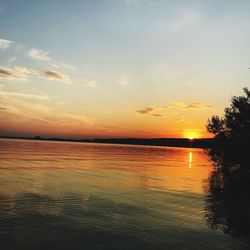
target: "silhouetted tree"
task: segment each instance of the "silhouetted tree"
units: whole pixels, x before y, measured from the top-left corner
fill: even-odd
[[[241,151],[227,150],[218,152],[217,149],[212,149],[208,151],[215,167],[207,181],[207,185],[204,187],[206,195],[205,204],[205,216],[209,227],[213,229],[221,229],[226,233],[236,237],[243,237],[249,240],[250,240],[250,173],[248,165],[249,165],[249,157],[247,153]]]
[[[231,104],[229,107],[225,108],[223,117],[213,116],[208,121],[207,126],[207,130],[215,135],[214,146],[208,152],[213,162],[215,167],[207,181],[207,185],[205,189],[207,195],[205,201],[206,219],[209,226],[214,229],[222,229],[224,232],[236,237],[243,237],[249,241],[250,237],[250,149],[250,92],[247,88],[243,88],[245,95],[232,97]]]
[[[224,111],[224,116],[220,117],[216,115],[212,116],[211,119],[208,119],[207,126],[207,130],[215,135],[215,138],[220,139],[231,139],[235,140],[244,139],[243,141],[250,140],[250,92],[247,88],[243,88],[245,95],[241,96],[233,96],[232,98],[230,107],[226,107]]]

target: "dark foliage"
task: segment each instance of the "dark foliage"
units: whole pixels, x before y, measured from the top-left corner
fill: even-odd
[[[229,234],[233,237],[242,237],[249,241],[250,237],[250,182],[249,159],[249,155],[247,151],[231,149],[224,150],[216,148],[208,151],[214,163],[215,167],[208,180],[206,191],[207,195],[205,205],[207,224],[213,229],[222,229],[225,233]]]
[[[224,111],[224,116],[222,117],[215,115],[210,118],[207,123],[207,130],[215,135],[216,140],[217,139],[231,140],[235,141],[244,140],[244,142],[250,140],[250,92],[247,88],[243,88],[245,95],[241,96],[233,96],[232,98],[230,107],[226,107]]]

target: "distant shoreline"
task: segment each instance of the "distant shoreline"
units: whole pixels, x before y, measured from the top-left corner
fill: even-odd
[[[28,140],[47,141],[51,141],[74,142],[95,143],[118,144],[132,145],[155,146],[177,147],[192,148],[204,148],[208,149],[212,147],[214,140],[215,139],[209,138],[196,139],[176,138],[151,138],[147,139],[131,138],[120,138],[92,139],[76,139],[54,138],[43,138],[38,136],[32,137],[18,137],[4,136],[0,136],[0,139],[19,139]]]

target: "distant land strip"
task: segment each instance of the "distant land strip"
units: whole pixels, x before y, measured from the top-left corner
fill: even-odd
[[[210,138],[195,139],[177,138],[149,138],[145,139],[139,138],[113,138],[81,139],[77,139],[55,138],[57,137],[49,138],[44,138],[39,136],[31,137],[16,137],[4,136],[0,136],[0,138],[5,139],[18,139],[33,140],[54,141],[77,142],[92,143],[96,143],[119,144],[136,145],[155,146],[162,146],[175,147],[198,148],[211,148],[214,144],[214,139]]]

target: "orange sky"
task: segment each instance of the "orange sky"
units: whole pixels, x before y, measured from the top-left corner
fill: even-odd
[[[134,137],[138,138],[159,137],[179,137],[194,138],[209,137],[205,127],[208,118],[215,114],[222,115],[225,106],[229,105],[231,96],[241,94],[241,90],[249,80],[249,57],[246,53],[249,47],[250,4],[246,1],[234,3],[217,3],[215,8],[213,1],[201,1],[197,2],[175,1],[171,3],[167,1],[129,1],[125,0],[102,2],[75,0],[74,5],[64,1],[59,7],[53,2],[45,0],[39,4],[39,11],[36,3],[13,1],[6,1],[0,4],[0,132],[0,136],[29,136],[86,138],[101,137]]]

